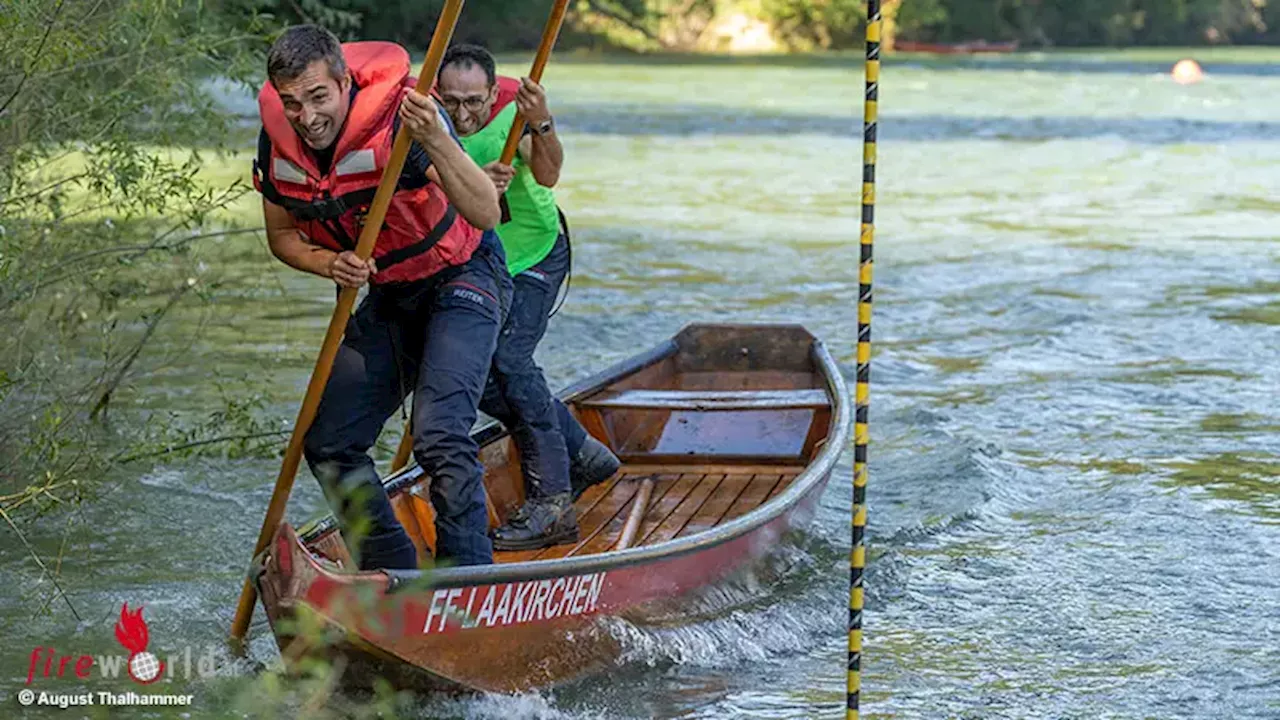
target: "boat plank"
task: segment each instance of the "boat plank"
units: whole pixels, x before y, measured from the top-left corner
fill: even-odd
[[[679,388],[690,390],[724,390],[733,389],[746,390],[769,389],[803,389],[825,387],[821,377],[810,370],[798,371],[764,370],[740,371],[713,370],[709,371],[698,371],[684,370],[679,375]]]
[[[797,475],[806,468],[795,463],[746,465],[705,463],[691,463],[664,464],[630,463],[624,466],[624,471],[629,474],[641,475],[646,474],[695,474],[699,475],[736,473],[737,474],[786,474]]]
[[[633,493],[632,497],[613,517],[608,523],[593,533],[593,537],[581,541],[578,546],[572,549],[567,556],[582,556],[607,552],[614,547],[620,536],[630,513],[631,505],[639,496],[639,486],[648,476],[639,476],[632,480],[636,487],[637,492]],[[672,478],[658,481],[654,489],[654,494],[667,489],[673,482]],[[649,503],[652,504],[652,496]]]
[[[767,502],[783,492],[800,473],[784,473],[764,501]]]
[[[830,408],[831,401],[824,390],[816,388],[789,390],[768,389],[748,390],[660,390],[636,389],[607,394],[583,403],[585,407],[608,409],[694,410],[703,412],[737,410],[749,410]]]
[[[730,521],[748,513],[764,503],[779,483],[782,475],[754,474],[745,490],[738,497],[721,518],[721,523]]]
[[[643,540],[668,518],[701,481],[705,477],[706,473],[685,473],[678,475],[671,475],[675,480],[664,495],[657,500],[651,502],[650,506],[643,520],[636,538],[641,538],[634,545],[643,544]]]
[[[753,475],[731,474],[726,475],[716,490],[677,534],[677,537],[687,537],[716,526],[749,485]]]
[[[511,551],[494,551],[494,562],[497,564],[505,564],[532,561],[544,550],[540,549]]]
[[[704,475],[698,483],[669,515],[647,535],[641,545],[657,544],[675,538],[689,521],[695,516],[710,497],[714,495],[725,475]]]

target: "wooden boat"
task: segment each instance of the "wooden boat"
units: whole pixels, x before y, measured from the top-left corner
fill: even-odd
[[[996,43],[989,43],[983,40],[963,43],[932,43],[901,40],[895,40],[893,47],[895,51],[940,54],[1008,53],[1016,51],[1019,46],[1019,41],[1012,41]]]
[[[559,684],[615,663],[622,649],[605,620],[677,603],[749,566],[776,545],[781,534],[806,522],[850,437],[851,405],[835,362],[820,342],[799,326],[691,325],[670,340],[565,391],[562,398],[589,431],[616,451],[625,464],[613,478],[588,490],[577,502],[581,540],[541,550],[497,553],[495,565],[364,572],[347,570],[351,561],[331,515],[297,532],[283,522],[251,571],[287,665],[318,655],[343,663],[345,682],[360,687],[381,676],[396,686],[424,690],[514,692]],[[502,427],[492,424],[475,431],[485,471],[492,527],[524,500],[516,448]],[[412,466],[384,481],[397,513],[417,545],[424,565],[430,565],[435,530],[423,472]]]

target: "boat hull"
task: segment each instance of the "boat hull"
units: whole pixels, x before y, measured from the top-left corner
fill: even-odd
[[[785,532],[807,525],[830,474],[815,484],[790,511],[738,537],[691,552],[627,564],[599,572],[493,584],[445,588],[432,586],[429,573],[417,583],[401,583],[385,572],[337,573],[326,568],[304,547],[291,527],[282,523],[256,574],[262,598],[286,663],[296,667],[300,659],[320,655],[342,660],[348,686],[367,686],[380,676],[398,686],[430,691],[507,693],[557,685],[615,665],[625,649],[605,619],[640,617],[659,607],[665,610],[753,566],[777,546]]]
[[[618,623],[682,617],[703,592],[722,586],[775,549],[784,534],[807,524],[851,436],[853,417],[840,367],[821,343],[799,325],[691,325],[666,341],[566,390],[561,397],[592,435],[612,448],[624,463],[612,479],[588,490],[575,504],[582,539],[539,550],[496,552],[493,565],[353,573],[350,554],[331,515],[300,533],[282,523],[251,571],[287,665],[299,669],[317,655],[334,660],[345,686],[362,686],[383,678],[396,687],[426,690],[516,692],[558,685],[615,665],[626,651]],[[513,440],[493,424],[473,434],[481,450],[491,529],[523,501],[523,481]],[[430,506],[423,498],[431,479],[418,468],[408,468],[383,482],[423,564],[433,559]]]
[[[982,41],[966,43],[933,43],[899,40],[894,42],[894,49],[901,52],[908,52],[951,55],[991,54],[1003,54],[1015,52],[1019,47],[1019,43],[1015,41],[996,43],[989,43]]]

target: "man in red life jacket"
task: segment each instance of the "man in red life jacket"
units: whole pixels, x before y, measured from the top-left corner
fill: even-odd
[[[546,330],[549,315],[570,267],[569,233],[551,188],[557,183],[564,157],[543,88],[532,80],[497,77],[494,58],[481,46],[461,45],[450,48],[443,58],[436,88],[442,106],[448,111],[466,152],[487,171],[498,191],[504,192],[510,215],[495,229],[503,244],[514,285],[512,307],[501,332],[480,409],[502,422],[510,431],[520,453],[527,501],[494,535],[495,548],[507,550],[531,549],[577,539],[578,528],[571,501],[588,487],[612,476],[621,465],[608,447],[591,437],[553,395],[532,356]],[[527,134],[519,140],[517,157],[511,166],[498,162],[518,109],[527,121]]]
[[[342,45],[326,30],[306,24],[288,29],[273,45],[268,56],[268,79],[258,98],[263,123],[253,181],[262,194],[269,245],[276,257],[294,268],[328,278],[343,287],[369,286],[367,295],[350,320],[314,422],[305,439],[305,458],[333,507],[361,568],[417,568],[416,548],[395,516],[368,452],[390,416],[411,391],[415,458],[432,479],[430,497],[436,512],[437,562],[457,564],[492,563],[482,469],[470,432],[512,291],[503,249],[492,229],[500,219],[499,195],[488,177],[463,151],[446,116],[429,97],[414,91],[407,51],[391,43],[365,42]],[[414,141],[371,258],[365,262],[352,252],[401,122]]]

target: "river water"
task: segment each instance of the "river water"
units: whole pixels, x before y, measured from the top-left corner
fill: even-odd
[[[1034,60],[1015,64],[888,64],[883,75],[871,422],[870,543],[863,707],[872,718],[1280,718],[1280,374],[1280,169],[1280,78],[1268,61],[1214,68],[1203,84],[1180,88],[1150,66],[1116,59],[1077,63]],[[579,62],[556,64],[547,74],[568,157],[559,197],[575,232],[573,286],[538,355],[557,388],[649,346],[694,321],[801,322],[826,342],[851,378],[854,357],[861,102],[861,66],[846,62],[682,65]],[[60,577],[82,621],[60,601],[33,618],[50,588],[19,545],[6,539],[0,554],[5,693],[23,686],[32,647],[53,646],[61,654],[119,652],[110,632],[122,602],[145,605],[154,646],[165,653],[216,645],[218,677],[171,685],[197,694],[188,717],[222,717],[262,709],[242,696],[251,663],[231,664],[221,647],[278,460],[205,458],[171,462],[111,479],[116,490],[72,519]],[[755,586],[729,587],[691,622],[617,627],[630,652],[613,674],[547,693],[413,703],[411,716],[470,718],[833,718],[842,716],[850,461],[847,456],[808,533],[786,545]],[[256,241],[217,250],[218,274],[232,280],[182,321],[201,328],[198,341],[176,340],[131,400],[155,412],[197,412],[237,378],[252,376],[276,422],[291,422],[333,299],[330,287],[280,269]],[[289,514],[299,521],[323,506],[313,481],[303,472]],[[269,666],[277,655],[259,610],[250,657]],[[61,521],[43,526],[30,538],[42,554],[59,555]],[[128,681],[86,686],[124,691]]]

